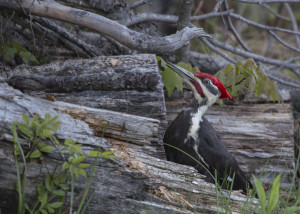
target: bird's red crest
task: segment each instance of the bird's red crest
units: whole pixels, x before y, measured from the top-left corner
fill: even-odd
[[[232,98],[220,80],[214,76],[206,73],[201,72],[197,72],[193,74],[195,75],[195,76],[200,79],[204,79],[206,78],[210,79],[215,86],[220,90],[221,94],[219,98],[223,99],[227,98],[232,99]]]

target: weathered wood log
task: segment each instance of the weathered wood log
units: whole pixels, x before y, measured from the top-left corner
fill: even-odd
[[[241,103],[238,105],[225,105],[221,106],[215,105],[209,109],[205,116],[212,124],[218,134],[231,153],[235,156],[240,166],[249,176],[254,175],[257,177],[264,170],[262,179],[263,183],[269,185],[276,175],[283,172],[286,176],[282,184],[285,187],[290,187],[292,175],[295,169],[294,158],[293,121],[292,110],[290,104],[279,104],[269,103],[261,104]],[[183,107],[189,104],[192,99],[191,93],[186,91],[183,95],[176,95],[166,100],[167,114],[167,119],[169,123],[174,120]],[[252,97],[252,102],[255,100]]]
[[[25,91],[28,94],[44,98],[51,95],[53,99],[90,107],[95,108],[99,108],[158,119],[161,121],[158,135],[159,141],[154,142],[157,152],[155,156],[161,158],[165,157],[162,145],[162,138],[166,125],[166,112],[163,89],[163,84],[157,66],[155,55],[141,54],[142,55],[126,56],[98,57],[91,59],[82,59],[59,61],[40,66],[20,66],[14,69],[9,75],[8,83],[15,88]]]
[[[58,140],[63,140],[67,138],[77,139],[83,144],[86,151],[95,150],[101,144],[102,148],[113,151],[118,159],[100,159],[96,167],[94,182],[90,189],[94,196],[88,205],[90,213],[138,213],[144,210],[150,210],[159,213],[170,213],[215,212],[222,209],[217,206],[216,191],[213,184],[206,183],[192,167],[184,166],[156,158],[151,155],[153,148],[150,144],[155,138],[159,122],[158,120],[137,116],[101,110],[58,101],[54,102],[26,95],[10,87],[5,83],[0,83],[0,162],[0,207],[3,213],[16,213],[16,202],[17,194],[15,189],[16,178],[11,131],[13,121],[20,121],[22,113],[31,114],[37,113],[42,116],[48,113],[53,116],[58,115],[61,122],[61,128],[57,133]],[[38,161],[30,163],[30,172],[27,179],[28,185],[28,199],[34,199],[37,185],[42,182],[47,172]],[[246,204],[252,203],[238,192],[234,192],[230,197],[232,212],[238,212]],[[122,137],[121,133],[126,133],[130,140],[126,142],[108,138],[102,139],[96,133],[103,132],[113,133],[114,138]],[[53,169],[57,162],[61,162],[59,154],[53,153],[46,159],[49,170]],[[85,184],[81,178],[76,181],[76,193],[80,194],[83,190]],[[109,129],[98,128],[108,123],[102,121],[111,121]],[[131,128],[137,131],[136,138],[132,138]],[[221,193],[227,195],[225,191]],[[139,121],[143,121],[142,125]]]

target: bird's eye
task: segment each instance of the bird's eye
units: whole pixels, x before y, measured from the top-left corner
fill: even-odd
[[[210,83],[210,80],[206,79],[205,78],[203,82],[205,83],[203,84],[207,84],[206,85]]]

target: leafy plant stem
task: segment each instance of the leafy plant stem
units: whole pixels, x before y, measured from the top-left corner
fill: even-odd
[[[69,214],[72,214],[73,212],[72,208],[73,209],[74,194],[74,174],[71,174],[71,192],[70,207]]]

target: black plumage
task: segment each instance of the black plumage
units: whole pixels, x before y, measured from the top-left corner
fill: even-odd
[[[178,163],[195,167],[199,173],[206,176],[205,180],[212,183],[216,183],[212,176],[215,176],[215,170],[216,170],[219,183],[224,183],[224,176],[230,186],[230,179],[227,177],[233,178],[233,173],[235,174],[233,186],[233,190],[242,190],[245,194],[247,187],[252,188],[252,186],[248,179],[238,165],[236,160],[229,152],[207,119],[203,116],[198,132],[198,139],[196,142],[193,137],[188,136],[188,134],[192,121],[186,118],[191,118],[191,116],[197,112],[199,105],[195,100],[191,105],[183,110],[166,130],[164,137],[165,149],[167,160]],[[178,150],[182,150],[194,158],[191,157]],[[195,150],[195,144],[197,149],[197,153]],[[196,161],[192,158],[198,160]],[[179,149],[172,148],[174,147]]]
[[[206,111],[218,98],[223,99],[232,99],[222,83],[214,76],[200,72],[192,73],[171,63],[167,63],[167,66],[181,76],[186,84],[192,89],[195,100],[188,107],[183,110],[171,124],[166,131],[164,137],[164,144],[167,160],[186,165],[195,167],[199,173],[206,176],[205,180],[209,182],[215,183],[215,179],[225,188],[229,188],[232,186],[232,190],[242,190],[245,194],[248,188],[252,188],[251,183],[240,168],[235,158],[229,152],[209,122],[203,115]]]

